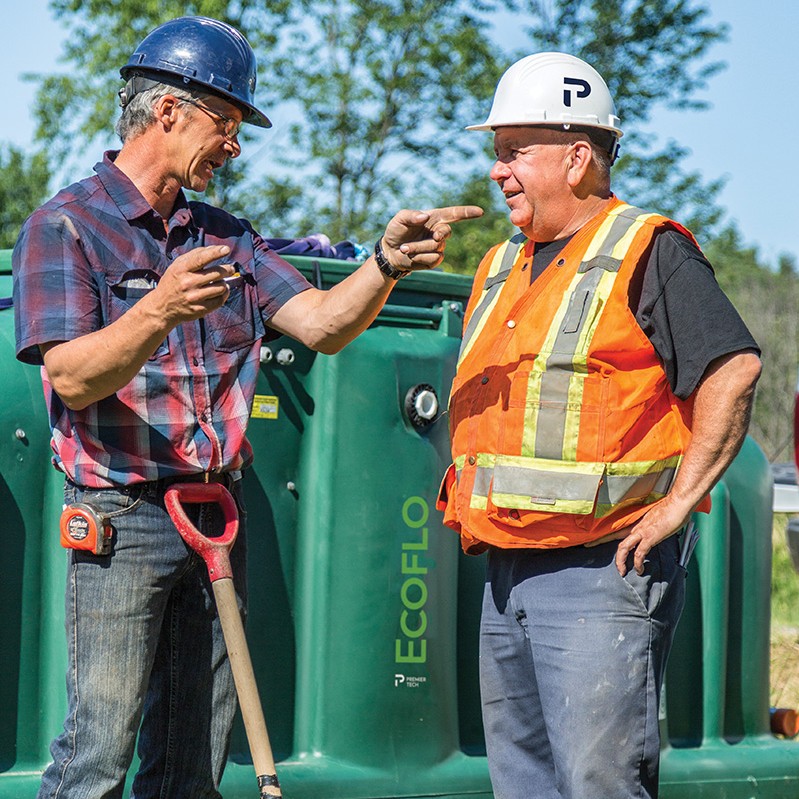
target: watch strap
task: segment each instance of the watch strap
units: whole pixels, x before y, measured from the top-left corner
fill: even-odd
[[[382,248],[382,237],[376,241],[374,253],[377,266],[385,275],[395,280],[399,280],[409,274],[411,270],[403,270],[395,268],[390,264],[385,255]]]

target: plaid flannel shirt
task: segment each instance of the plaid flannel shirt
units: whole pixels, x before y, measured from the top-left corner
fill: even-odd
[[[199,472],[238,469],[251,463],[253,453],[245,435],[258,374],[260,341],[276,336],[264,323],[288,300],[311,286],[297,270],[269,249],[249,223],[204,203],[188,203],[181,192],[165,229],[163,221],[126,176],[112,163],[116,153],[110,152],[94,167],[97,174],[63,190],[27,219],[12,255],[17,355],[22,362],[42,365],[39,344],[76,339],[112,323],[155,286],[173,259],[195,247],[224,244],[232,249],[228,261],[238,261],[245,279],[222,306],[198,321],[184,323],[173,329],[130,383],[110,396],[79,411],[69,410],[51,387],[43,367],[42,377],[52,433],[53,463],[76,483],[93,488],[123,485]]]

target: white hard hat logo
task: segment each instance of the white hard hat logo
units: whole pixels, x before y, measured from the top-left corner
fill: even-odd
[[[584,98],[589,96],[591,92],[591,86],[587,81],[577,78],[564,77],[564,81],[563,102],[566,107],[571,107],[572,102],[572,91],[569,87],[571,86],[580,87],[575,94],[579,98]]]

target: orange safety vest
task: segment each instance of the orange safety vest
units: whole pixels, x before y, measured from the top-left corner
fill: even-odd
[[[681,400],[673,394],[658,356],[629,308],[628,292],[632,278],[645,267],[655,233],[672,227],[693,239],[685,228],[662,216],[648,213],[613,198],[609,206],[580,229],[531,286],[532,247],[522,233],[492,249],[480,264],[464,320],[464,335],[448,407],[453,461],[442,484],[438,507],[445,512],[444,523],[461,533],[464,551],[480,552],[489,544],[505,548],[555,548],[587,543],[631,524],[668,493],[691,435],[693,399]]]

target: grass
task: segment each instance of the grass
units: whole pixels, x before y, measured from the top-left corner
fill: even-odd
[[[772,537],[773,554],[772,573],[771,617],[771,663],[770,700],[772,706],[799,709],[799,575],[793,566],[786,538],[786,530],[789,516],[785,514],[775,514]]]

